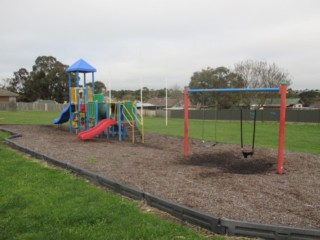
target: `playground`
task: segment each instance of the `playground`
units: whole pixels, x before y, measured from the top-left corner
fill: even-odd
[[[52,125],[3,125],[6,129],[22,135],[12,140],[23,147],[50,157],[103,176],[115,182],[129,186],[142,192],[149,193],[164,199],[222,218],[267,224],[278,224],[306,228],[320,228],[320,171],[320,162],[319,155],[284,151],[284,142],[286,87],[284,82],[280,88],[234,89],[184,89],[184,139],[151,133],[145,135],[143,117],[139,114],[134,101],[113,102],[102,94],[96,94],[94,90],[94,67],[81,59],[67,69],[69,90],[68,103],[57,118],[53,120]],[[256,110],[253,117],[253,133],[251,149],[246,149],[243,143],[243,125],[241,108],[241,152],[238,145],[204,141],[189,139],[188,108],[188,94],[195,92],[279,92],[281,100],[279,119],[279,138],[278,149],[254,148],[255,138]],[[91,74],[91,88],[87,83]]]
[[[132,144],[131,140],[127,138],[120,143],[116,137],[109,140],[103,137],[82,141],[69,132],[69,127],[65,125],[61,126],[52,125],[34,126],[4,125],[1,127],[23,135],[12,140],[25,147],[76,166],[99,174],[112,180],[178,203],[216,216],[245,221],[272,224],[281,224],[299,227],[314,228],[320,228],[320,204],[319,200],[320,190],[320,166],[319,155],[301,153],[285,152],[285,172],[281,175],[275,173],[277,168],[277,150],[257,148],[254,157],[243,158],[238,146],[220,143],[213,147],[204,147],[201,141],[190,140],[190,154],[188,158],[183,157],[183,139],[149,133],[145,137],[145,144]]]

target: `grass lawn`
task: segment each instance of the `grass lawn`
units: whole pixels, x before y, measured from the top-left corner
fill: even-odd
[[[189,120],[189,138],[198,139],[228,143],[238,144],[240,150],[240,122],[231,121],[217,121],[216,123],[213,121]],[[285,131],[285,150],[290,151],[311,153],[320,154],[320,124],[305,124],[287,123]],[[161,118],[144,118],[145,130],[151,132],[180,137],[183,137],[183,119],[168,119],[168,126],[165,126],[165,119]],[[278,135],[279,127],[278,123],[270,122],[256,122],[256,137],[255,146],[259,147],[278,148]],[[252,145],[253,127],[252,122],[247,122],[243,124],[244,140],[244,144]],[[217,130],[215,135],[215,129]]]
[[[58,112],[49,112],[29,111],[19,111],[15,112],[5,111],[0,111],[0,124],[24,124],[22,125],[30,124],[37,125],[52,124],[53,120],[54,119],[58,117],[60,113]]]
[[[213,121],[191,120],[189,122],[189,137],[195,139],[201,139],[220,142],[238,144],[240,149],[240,122],[222,121],[217,121],[216,123]],[[285,150],[290,151],[311,153],[320,154],[320,124],[307,124],[287,123],[285,133]],[[13,112],[0,111],[0,124],[52,124],[53,119],[58,117],[60,113],[58,112],[39,112],[35,111]],[[180,137],[183,137],[183,119],[169,119],[169,124],[165,127],[165,119],[161,118],[148,118],[144,118],[146,132],[154,132],[162,134]],[[278,144],[278,123],[270,122],[257,122],[256,127],[256,140],[255,145],[258,147],[277,148]],[[252,134],[253,126],[251,121],[243,124],[244,130],[244,144],[252,145]],[[215,129],[217,130],[215,135]]]
[[[75,177],[68,172],[49,168],[44,165],[25,157],[6,147],[0,143],[0,239],[150,239],[206,239],[205,236],[177,224],[159,218],[149,213],[142,212],[139,208],[137,202],[126,200],[120,196],[109,193],[92,185],[86,181]],[[190,120],[189,125],[189,134],[190,138],[238,144],[240,150],[240,126],[239,122]],[[320,125],[286,123],[285,150],[320,154]],[[53,119],[59,116],[60,112],[10,112],[0,111],[0,124],[42,124],[51,125]],[[146,132],[155,132],[179,137],[183,137],[183,119],[170,119],[167,127],[163,118],[144,118]],[[257,122],[256,146],[277,148],[278,140],[278,123],[265,123]],[[251,144],[252,138],[252,122],[244,123],[244,139],[246,144]],[[215,236],[210,239],[228,239],[222,236]],[[0,131],[0,142],[6,135]]]
[[[27,158],[0,144],[0,239],[87,239],[187,239],[207,239],[206,237],[178,224],[163,220],[149,213],[143,212],[139,209],[137,202],[124,199],[120,196],[109,193],[92,185],[86,181],[73,176],[68,172],[51,168]],[[214,236],[209,239],[227,239],[221,236]],[[0,131],[0,141],[7,135]]]

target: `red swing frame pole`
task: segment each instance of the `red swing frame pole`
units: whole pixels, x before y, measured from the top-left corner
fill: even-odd
[[[184,90],[184,156],[187,157],[189,156],[189,149],[188,132],[188,102],[189,104],[188,95],[188,87],[185,87]]]
[[[286,94],[287,88],[286,83],[281,83],[280,90],[280,110],[279,129],[279,134],[278,153],[277,173],[278,174],[283,174],[284,170],[284,148],[285,128],[286,108]]]

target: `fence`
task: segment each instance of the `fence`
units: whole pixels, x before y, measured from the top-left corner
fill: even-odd
[[[240,121],[240,113],[239,109],[223,109],[218,111],[212,110],[189,110],[189,119],[210,120],[229,120]],[[286,122],[320,123],[320,109],[307,110],[293,109],[287,109],[286,114]],[[277,109],[265,109],[263,110],[257,110],[257,121],[265,122],[266,121],[279,121],[279,115],[280,111]],[[183,110],[168,110],[168,118],[183,118]],[[243,116],[243,120],[251,120],[253,117],[253,110],[244,109]],[[155,110],[153,114],[150,113],[151,109],[147,116],[165,117],[165,110]]]
[[[58,112],[62,111],[66,104],[42,103],[36,103],[38,102],[30,103],[20,102],[14,103],[13,101],[9,103],[0,103],[0,111],[54,111]],[[240,113],[239,109],[223,109],[218,111],[212,110],[189,110],[189,119],[222,120],[231,120],[240,121]],[[320,109],[287,109],[286,114],[286,121],[290,122],[320,123]],[[264,109],[262,110],[257,110],[257,121],[279,121],[279,109]],[[144,116],[153,117],[165,117],[166,115],[165,110],[151,110],[143,109]],[[168,118],[183,118],[183,110],[168,110]],[[252,111],[248,110],[244,110],[243,116],[243,120],[250,120],[252,117]]]
[[[63,104],[45,103],[41,103],[33,102],[35,103],[18,102],[16,103],[13,102],[9,103],[0,103],[0,111],[55,111],[60,112],[66,105],[67,104]]]

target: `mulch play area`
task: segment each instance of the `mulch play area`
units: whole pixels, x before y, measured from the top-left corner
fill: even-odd
[[[239,145],[223,144],[218,144],[214,146],[196,141],[190,141],[190,158],[183,158],[183,139],[147,133],[145,139],[145,144],[133,144],[128,140],[119,143],[116,138],[108,142],[103,138],[98,138],[84,142],[78,139],[75,134],[69,133],[68,127],[46,126],[30,126],[2,125],[0,127],[23,135],[12,140],[17,143],[33,150],[76,166],[99,174],[113,180],[177,203],[220,217],[246,221],[270,224],[280,224],[298,227],[315,228],[320,228],[320,155],[288,152],[285,153],[285,174],[281,175],[276,174],[277,150],[256,148],[255,155],[251,158],[243,159]]]

